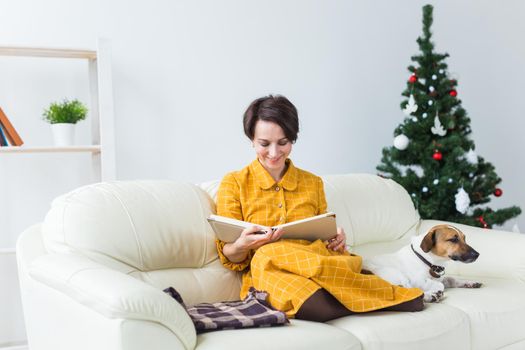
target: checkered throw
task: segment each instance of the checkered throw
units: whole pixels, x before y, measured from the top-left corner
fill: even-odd
[[[252,287],[244,300],[227,302],[209,303],[202,303],[188,307],[184,303],[179,293],[174,288],[170,287],[163,290],[180,303],[187,311],[195,326],[197,333],[220,330],[259,327],[275,326],[285,324],[289,322],[286,316],[283,312],[273,309],[267,301],[268,294],[266,292],[258,291]]]

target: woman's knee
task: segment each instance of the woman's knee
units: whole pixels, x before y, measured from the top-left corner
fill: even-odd
[[[349,310],[334,297],[324,289],[322,288],[318,290],[307,299],[300,308],[295,317],[300,319],[318,322],[324,322],[341,317],[353,314],[353,312]]]

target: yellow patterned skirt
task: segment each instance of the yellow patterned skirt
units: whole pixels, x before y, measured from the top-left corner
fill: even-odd
[[[250,286],[269,292],[269,301],[273,307],[286,313],[288,317],[294,317],[301,306],[310,296],[320,288],[324,288],[346,307],[353,312],[364,312],[376,310],[395,305],[417,298],[423,293],[420,289],[395,286],[375,275],[360,274],[362,258],[347,252],[341,253],[327,249],[324,243],[320,240],[312,242],[301,240],[281,240],[258,248],[250,263],[250,269],[244,273],[241,294],[241,299],[246,296]]]

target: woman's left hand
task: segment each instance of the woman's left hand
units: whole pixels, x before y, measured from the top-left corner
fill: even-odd
[[[346,248],[346,235],[343,229],[344,228],[338,227],[337,230],[337,235],[333,238],[327,241],[328,243],[327,248],[333,250],[333,251],[344,252]]]

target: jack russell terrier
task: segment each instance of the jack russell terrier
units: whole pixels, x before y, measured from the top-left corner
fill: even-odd
[[[424,302],[439,302],[443,297],[444,289],[457,287],[462,288],[479,288],[483,285],[478,282],[455,279],[451,277],[445,277],[445,263],[450,260],[468,263],[474,262],[480,254],[466,243],[464,234],[458,229],[449,225],[439,225],[431,228],[427,234],[413,237],[409,246],[405,246],[395,253],[380,255],[364,260],[363,268],[395,285],[419,288],[424,291]]]

